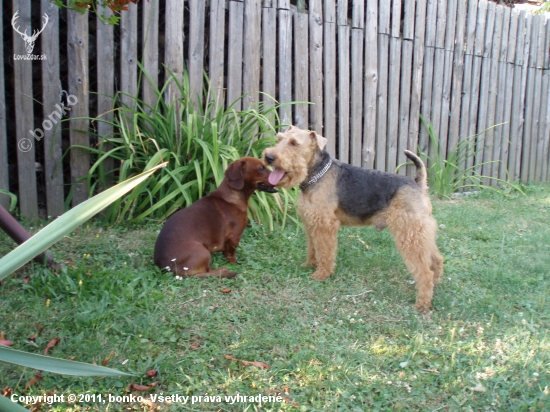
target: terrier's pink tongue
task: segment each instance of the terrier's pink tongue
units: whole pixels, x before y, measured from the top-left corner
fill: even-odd
[[[270,184],[275,186],[283,177],[285,173],[284,171],[277,169],[275,169],[275,170],[271,172],[268,178],[268,180]]]

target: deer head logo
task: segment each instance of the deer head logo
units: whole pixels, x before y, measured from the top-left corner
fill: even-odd
[[[16,27],[16,21],[18,17],[18,12],[18,11],[14,14],[11,22],[14,29],[17,33],[21,35],[22,39],[26,42],[26,50],[28,54],[32,53],[34,48],[35,42],[38,36],[45,28],[49,20],[48,14],[44,14],[43,19],[44,17],[44,22],[42,28],[34,31],[32,36],[27,35],[27,29],[24,33],[19,30],[19,26]]]

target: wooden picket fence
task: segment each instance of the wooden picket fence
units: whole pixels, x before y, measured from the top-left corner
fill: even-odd
[[[101,115],[108,118],[115,91],[141,96],[146,103],[156,99],[149,81],[138,83],[140,61],[156,86],[166,77],[164,66],[181,78],[187,69],[193,94],[203,98],[203,73],[211,78],[211,95],[228,105],[244,95],[235,108],[246,108],[273,95],[279,102],[309,102],[281,108],[281,122],[315,130],[328,138],[327,150],[334,156],[354,165],[393,172],[405,159],[402,150],[433,152],[426,129],[421,125],[420,114],[431,123],[439,137],[442,154],[451,151],[462,139],[487,130],[477,142],[478,154],[464,166],[499,160],[479,167],[479,172],[502,179],[527,181],[550,181],[549,158],[550,113],[549,97],[550,27],[545,16],[521,12],[484,0],[236,0],[146,0],[122,13],[121,26],[114,28],[94,21],[86,15],[59,10],[48,0],[11,0],[0,0],[0,44],[4,45],[0,63],[0,189],[11,189],[19,195],[20,214],[36,217],[41,209],[51,216],[62,214],[69,192],[74,206],[87,198],[89,190],[81,179],[90,169],[90,157],[85,150],[73,149],[65,161],[68,171],[63,173],[62,151],[70,145],[90,146],[89,128],[104,136],[114,132],[104,124],[91,125],[85,117]],[[25,152],[19,146],[32,129],[41,128],[60,102],[63,91],[78,102],[71,107],[69,127],[42,129],[45,137]],[[25,42],[7,27],[17,9],[20,30],[36,28],[45,12],[50,20],[37,41],[46,60],[33,62],[11,58],[25,53]],[[166,99],[177,99],[177,89],[168,89]],[[7,198],[0,193],[0,200],[5,207]],[[402,167],[398,173],[413,172]]]

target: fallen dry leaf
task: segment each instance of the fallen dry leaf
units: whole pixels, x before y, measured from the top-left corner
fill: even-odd
[[[115,355],[114,352],[111,352],[108,356],[103,359],[101,363],[103,365],[101,366],[106,366],[109,362],[114,356]]]
[[[58,344],[60,342],[60,338],[53,338],[47,345],[43,352],[44,355],[48,354],[48,351]]]
[[[158,374],[159,373],[155,370],[148,370],[146,373],[146,375],[150,378],[156,377]]]
[[[5,387],[4,388],[2,394],[4,397],[8,397],[9,398],[11,396],[12,392],[11,388],[7,386]]]
[[[225,288],[221,290],[221,292],[226,294],[231,292],[231,289],[227,288]]]
[[[241,360],[240,362],[245,366],[253,366],[261,369],[264,368],[266,369],[270,367],[266,364],[258,361],[249,361]]]
[[[132,391],[145,391],[151,388],[147,385],[140,385],[133,383],[131,385],[130,383],[129,390]]]
[[[39,375],[41,374],[37,372],[34,376],[25,386],[24,390],[26,391],[40,380],[43,379],[42,375]]]
[[[239,362],[245,366],[253,366],[259,368],[264,368],[266,369],[270,367],[266,364],[262,362],[256,361],[251,361],[241,360],[234,357],[230,355],[224,355],[225,359],[232,361]]]
[[[199,341],[195,341],[190,345],[189,349],[194,350],[198,349],[200,347],[200,343]]]
[[[1,341],[0,339],[0,345],[8,346],[12,346],[13,344],[13,342],[11,341],[2,339]]]
[[[36,340],[37,337],[42,333],[43,327],[40,323],[37,323],[37,332],[28,339],[28,342],[32,344],[34,344]],[[34,345],[32,346],[36,346],[36,347],[38,346]]]
[[[23,281],[25,283],[23,284],[28,284],[30,280],[30,276],[26,276]]]

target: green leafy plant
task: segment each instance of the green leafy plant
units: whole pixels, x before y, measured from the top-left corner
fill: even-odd
[[[428,133],[433,150],[433,155],[420,151],[420,155],[427,166],[428,182],[431,193],[440,199],[449,198],[452,194],[465,189],[489,189],[506,195],[512,191],[525,192],[519,183],[514,183],[491,176],[482,175],[476,171],[486,164],[500,162],[500,160],[478,163],[468,167],[464,167],[468,159],[475,159],[477,154],[485,148],[476,149],[476,144],[484,140],[486,131],[495,126],[491,127],[480,133],[461,140],[454,149],[449,152],[445,158],[441,149],[438,137],[431,124],[420,116],[422,122]],[[497,182],[501,187],[484,184],[488,181]]]
[[[168,162],[167,167],[128,195],[118,201],[106,212],[105,217],[110,224],[126,218],[134,222],[147,218],[163,220],[180,208],[188,206],[217,187],[224,178],[224,172],[229,163],[243,156],[259,157],[263,149],[274,144],[274,136],[278,129],[278,117],[277,112],[281,106],[273,101],[268,104],[260,102],[257,107],[239,111],[235,109],[235,103],[224,109],[206,90],[207,97],[203,105],[198,105],[191,95],[187,74],[181,82],[170,72],[169,77],[162,88],[155,88],[156,101],[151,105],[137,97],[119,93],[114,97],[121,107],[115,108],[112,122],[100,117],[93,121],[110,123],[114,132],[113,136],[99,136],[100,142],[98,148],[85,148],[92,152],[96,159],[87,177],[91,193],[108,186],[108,179],[123,180],[163,162]],[[258,192],[249,201],[250,217],[272,229],[276,221],[284,225],[289,207],[293,204],[296,196],[294,192],[282,191],[275,195]],[[176,89],[181,97],[166,103],[165,94],[169,87]],[[115,167],[110,170],[106,167],[107,159],[114,159]],[[141,73],[150,81],[146,73]]]
[[[10,202],[9,211],[11,212],[14,210],[17,203],[17,196],[14,194],[6,190],[0,189],[0,194],[2,194],[6,195],[10,197]]]

